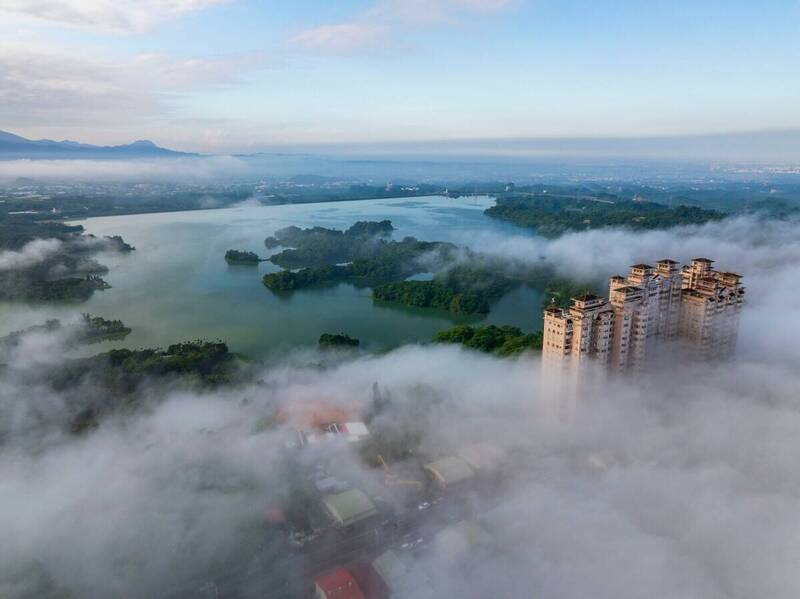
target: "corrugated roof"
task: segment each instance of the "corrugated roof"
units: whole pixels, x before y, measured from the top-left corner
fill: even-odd
[[[458,457],[453,456],[444,458],[428,464],[424,466],[425,470],[431,472],[435,478],[445,485],[448,485],[465,480],[474,476],[474,472],[471,466],[464,460]]]
[[[393,596],[414,597],[414,599],[421,599],[429,597],[433,597],[428,576],[418,565],[405,562],[392,550],[388,550],[372,561],[372,567]]]
[[[325,495],[322,500],[325,508],[338,525],[343,526],[347,526],[376,514],[377,511],[373,503],[365,493],[357,489],[352,489],[341,493]]]

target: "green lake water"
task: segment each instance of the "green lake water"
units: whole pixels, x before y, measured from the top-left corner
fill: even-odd
[[[503,234],[531,234],[483,215],[483,210],[494,203],[489,197],[450,198],[428,197],[274,206],[245,203],[227,209],[93,218],[81,221],[87,232],[97,235],[121,235],[138,249],[131,254],[100,257],[112,270],[104,277],[113,288],[95,293],[89,301],[79,304],[46,304],[0,303],[0,334],[51,318],[63,318],[78,312],[122,320],[134,330],[125,340],[92,345],[88,353],[119,347],[162,347],[177,341],[200,338],[225,340],[233,350],[257,357],[274,356],[300,346],[314,346],[321,332],[343,332],[360,339],[367,349],[381,349],[409,342],[428,341],[440,329],[462,322],[512,324],[530,332],[541,328],[541,294],[526,287],[517,288],[495,303],[487,317],[457,317],[443,311],[409,308],[373,302],[369,289],[346,284],[277,296],[261,284],[262,275],[279,269],[267,261],[257,266],[229,266],[222,257],[228,248],[251,250],[266,258],[274,251],[265,249],[263,239],[286,225],[345,228],[358,220],[390,219],[395,227],[394,237],[414,236],[424,240],[443,240],[467,245],[474,236],[489,230]]]

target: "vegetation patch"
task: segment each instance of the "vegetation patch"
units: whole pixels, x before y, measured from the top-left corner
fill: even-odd
[[[458,325],[438,332],[434,338],[435,343],[451,343],[460,344],[467,348],[503,357],[516,356],[525,351],[538,351],[542,350],[543,335],[542,331],[526,334],[516,327],[490,325],[473,327],[468,325]]]

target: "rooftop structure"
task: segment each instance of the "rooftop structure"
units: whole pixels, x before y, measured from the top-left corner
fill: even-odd
[[[315,595],[316,599],[366,599],[364,594],[355,580],[348,570],[344,568],[337,569],[318,576],[314,581],[315,585]]]
[[[301,444],[313,444],[338,439],[353,443],[360,441],[369,436],[369,431],[363,422],[345,422],[341,423],[331,423],[325,426],[320,430],[312,432],[297,431]]]
[[[445,488],[449,486],[472,478],[475,473],[472,467],[464,460],[458,457],[453,456],[440,459],[434,462],[425,465],[424,469],[440,487]]]
[[[321,501],[326,512],[331,518],[336,526],[341,527],[345,527],[370,517],[377,513],[375,506],[368,496],[363,491],[356,489],[353,489],[340,493],[325,495]]]
[[[420,566],[412,561],[403,559],[392,550],[388,550],[372,561],[371,566],[377,576],[388,591],[388,595],[392,599],[396,597],[413,597],[417,599],[426,599],[434,597],[428,576]]]

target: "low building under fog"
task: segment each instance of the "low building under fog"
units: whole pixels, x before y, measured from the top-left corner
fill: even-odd
[[[356,581],[348,570],[344,568],[339,568],[326,573],[315,578],[314,582],[315,586],[315,599],[367,599]]]
[[[442,491],[454,486],[461,486],[467,483],[473,479],[475,475],[475,470],[462,458],[455,456],[449,456],[424,465],[424,470],[427,474],[434,485]]]
[[[358,489],[350,489],[350,490],[338,493],[325,495],[322,499],[322,506],[334,525],[341,528],[363,521],[377,514],[377,510],[371,499],[362,491]]]

